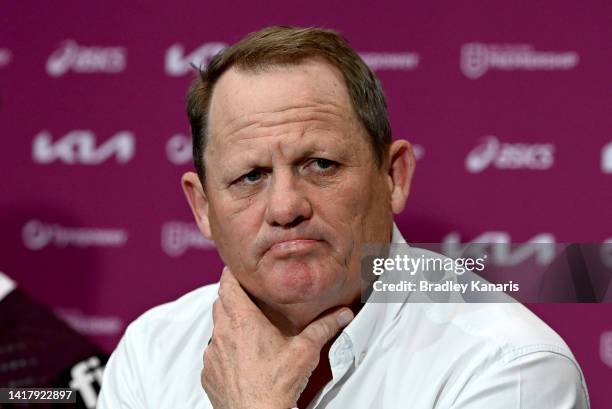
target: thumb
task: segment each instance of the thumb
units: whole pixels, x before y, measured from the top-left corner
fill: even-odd
[[[324,315],[311,323],[298,335],[307,339],[313,342],[321,348],[329,341],[354,318],[353,312],[348,308],[342,308]]]

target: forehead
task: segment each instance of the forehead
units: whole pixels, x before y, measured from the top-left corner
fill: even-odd
[[[265,121],[273,115],[281,119],[283,114],[299,114],[311,109],[320,109],[331,112],[339,119],[350,122],[356,119],[344,79],[340,71],[332,65],[320,59],[309,59],[295,65],[276,65],[257,70],[245,70],[233,67],[223,74],[215,86],[211,100],[209,115],[209,134],[213,137],[227,135],[249,123]]]

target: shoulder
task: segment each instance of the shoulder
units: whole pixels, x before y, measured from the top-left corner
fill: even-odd
[[[137,328],[165,325],[179,325],[183,323],[189,322],[211,308],[217,296],[219,283],[214,283],[200,287],[185,294],[176,300],[156,306],[146,311],[130,324],[130,327],[139,327]]]
[[[485,396],[494,396],[503,400],[512,396],[522,395],[526,391],[541,395],[543,399],[568,399],[576,403],[575,407],[588,408],[588,394],[584,377],[579,365],[567,344],[553,329],[522,304],[508,297],[509,302],[449,303],[406,303],[399,313],[395,339],[403,345],[409,345],[411,349],[418,349],[422,358],[420,364],[435,368],[439,378],[456,380],[446,386],[453,384],[457,389],[450,394],[460,401],[486,400]],[[411,248],[412,256],[447,259],[445,256],[423,249]]]
[[[558,334],[539,318],[519,302],[511,303],[435,304],[423,305],[423,310],[431,320],[452,326],[454,332],[467,343],[478,345],[496,353],[501,360],[510,361],[522,355],[539,351],[548,351],[560,354],[574,360],[573,356],[568,346]]]
[[[424,388],[432,388],[433,392],[444,397],[442,406],[455,409],[489,407],[514,408],[518,405],[523,408],[568,407],[587,409],[589,405],[587,385],[579,365],[568,346],[559,335],[524,306],[518,303],[492,304],[406,304],[391,331],[395,351],[390,364],[400,373],[417,375]],[[414,383],[416,378],[411,377],[409,382]]]
[[[145,312],[128,326],[124,334],[108,362],[104,371],[104,380],[99,403],[101,408],[114,408],[129,403],[126,407],[140,408],[156,406],[161,407],[161,400],[175,398],[175,394],[164,394],[165,390],[178,390],[184,399],[190,397],[199,399],[201,392],[197,386],[201,367],[202,352],[212,334],[212,305],[217,296],[218,284],[211,284],[192,291],[174,301],[157,306]]]
[[[585,379],[580,367],[569,347],[557,333],[539,318],[520,303],[505,303],[503,304],[464,304],[455,306],[456,310],[450,322],[463,335],[464,349],[457,355],[463,364],[468,364],[459,370],[464,376],[463,389],[457,396],[454,408],[472,407],[471,403],[477,401],[492,407],[498,402],[513,402],[513,398],[523,402],[526,408],[559,407],[569,407],[585,409],[589,407],[588,393]],[[443,308],[432,308],[430,312],[431,316],[439,314]]]
[[[212,306],[217,295],[218,283],[198,288],[171,302],[165,303],[150,309],[129,324],[119,344],[113,354],[119,356],[124,355],[137,366],[145,364],[150,367],[168,368],[177,365],[183,359],[193,359],[193,355],[198,356],[210,337],[213,325],[212,318]]]
[[[127,327],[124,338],[142,345],[149,345],[162,343],[165,345],[182,342],[187,338],[202,336],[208,329],[212,329],[212,306],[217,296],[219,284],[215,283],[195,289],[171,302],[165,303],[152,308],[144,313],[136,319]]]
[[[429,321],[450,326],[460,339],[496,350],[506,359],[511,360],[519,355],[538,350],[547,350],[574,358],[567,345],[556,332],[521,303],[508,296],[501,297],[489,298],[495,302],[446,302],[418,304],[421,312],[425,313]],[[450,260],[447,256],[424,249],[410,247],[411,256],[432,259]],[[450,278],[462,277],[463,282],[479,281],[487,282],[481,277],[469,271],[460,275],[447,273]],[[460,301],[486,301],[487,298],[473,298],[464,296]]]

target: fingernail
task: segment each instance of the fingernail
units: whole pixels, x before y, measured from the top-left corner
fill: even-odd
[[[344,309],[343,311],[338,314],[336,318],[338,323],[340,327],[344,327],[353,320],[354,316],[353,312],[352,311],[348,309]]]

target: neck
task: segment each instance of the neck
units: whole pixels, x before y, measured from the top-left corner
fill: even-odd
[[[256,303],[268,320],[282,332],[285,336],[294,336],[302,332],[309,324],[325,314],[342,306],[348,306],[356,316],[363,305],[358,295],[357,297],[338,304],[329,308],[321,307],[320,305],[306,304],[283,304],[279,305],[266,303],[256,299]]]

